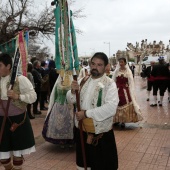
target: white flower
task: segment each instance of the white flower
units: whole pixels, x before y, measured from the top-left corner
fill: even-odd
[[[104,87],[104,85],[100,82],[99,81],[98,86],[103,89]]]

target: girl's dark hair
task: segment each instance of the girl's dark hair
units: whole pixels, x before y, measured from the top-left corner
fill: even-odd
[[[32,57],[30,61],[32,64],[33,64],[36,59],[37,61],[37,58],[36,57]]]
[[[10,69],[12,68],[12,64],[13,62],[11,57],[9,57],[11,56],[5,53],[1,53],[0,56],[0,62],[1,62],[6,66],[9,64],[11,66]]]
[[[50,70],[56,67],[55,65],[55,61],[54,60],[50,60],[48,66],[49,70]]]
[[[109,62],[108,58],[106,54],[102,52],[98,52],[96,53],[95,53],[91,59],[91,61],[95,58],[97,58],[103,60],[105,65],[106,66]]]
[[[118,59],[118,61],[123,60],[126,64],[127,62],[125,58],[122,57]]]
[[[45,61],[41,61],[41,65],[43,68],[46,64]]]
[[[35,60],[33,63],[33,67],[35,68],[36,67],[39,62],[40,64],[40,61],[39,60]]]
[[[27,72],[32,72],[33,66],[31,63],[28,63],[27,66]]]

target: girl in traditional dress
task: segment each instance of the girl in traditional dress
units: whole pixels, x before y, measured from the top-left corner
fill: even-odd
[[[72,104],[68,104],[66,100],[66,94],[69,89],[70,91],[71,86],[72,76],[67,74],[64,74],[64,76],[59,76],[55,84],[51,94],[50,99],[49,107],[45,121],[43,129],[42,134],[45,140],[49,142],[55,144],[59,144],[62,148],[66,145],[71,146],[74,144],[73,135],[73,106]]]
[[[118,125],[120,122],[122,128],[125,128],[125,123],[136,122],[140,121],[144,118],[142,118],[140,109],[136,101],[136,98],[134,92],[135,91],[134,84],[133,76],[131,71],[126,63],[126,59],[124,58],[120,58],[116,69],[113,74],[113,78],[115,81],[118,89],[119,101],[119,102],[116,114],[114,117],[113,123],[114,122],[115,122],[114,125]]]
[[[36,94],[30,81],[24,76],[18,74],[14,83],[13,89],[9,90],[10,83],[12,71],[11,69],[13,64],[15,65],[16,63],[12,63],[12,58],[8,54],[2,53],[0,56],[0,113],[0,135],[1,139],[0,140],[0,163],[4,166],[5,170],[21,170],[24,160],[23,155],[29,154],[35,151],[35,145],[34,136],[29,118],[25,111],[27,104],[30,104],[36,101]]]

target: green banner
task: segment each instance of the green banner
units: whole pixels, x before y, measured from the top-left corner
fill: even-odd
[[[56,67],[59,72],[62,70],[67,71],[71,71],[73,70],[73,66],[76,70],[79,70],[79,63],[77,47],[75,30],[74,27],[72,19],[72,13],[69,9],[68,5],[67,0],[59,0],[57,4],[56,3],[56,8],[54,11],[55,18],[56,22],[55,35],[55,57]]]
[[[0,52],[9,54],[11,57],[14,57],[15,52],[16,48],[17,36],[16,37],[9,41],[3,44],[0,44]],[[29,33],[27,30],[24,34],[24,39],[26,43],[28,49],[28,45]]]
[[[13,57],[16,49],[16,39],[15,38],[10,41],[1,45],[0,46],[0,50],[2,53],[6,53],[10,55],[12,57]]]

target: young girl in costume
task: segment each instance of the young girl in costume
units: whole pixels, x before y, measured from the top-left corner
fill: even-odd
[[[60,74],[55,84],[51,94],[50,99],[49,107],[45,121],[43,129],[42,134],[45,140],[51,143],[56,144],[63,146],[67,145],[70,146],[74,144],[73,137],[73,126],[74,128],[73,121],[73,105],[67,103],[66,98],[67,91],[71,88],[72,75],[70,75],[65,73],[62,77],[61,74]]]
[[[125,123],[136,122],[140,121],[144,118],[142,118],[140,109],[136,101],[136,98],[134,92],[135,91],[134,84],[133,76],[131,71],[126,63],[126,59],[124,58],[120,58],[116,69],[113,74],[113,78],[116,83],[118,89],[119,101],[119,102],[116,114],[114,117],[113,123],[114,122],[115,122],[114,125],[118,125],[120,122],[123,129],[125,127]]]

